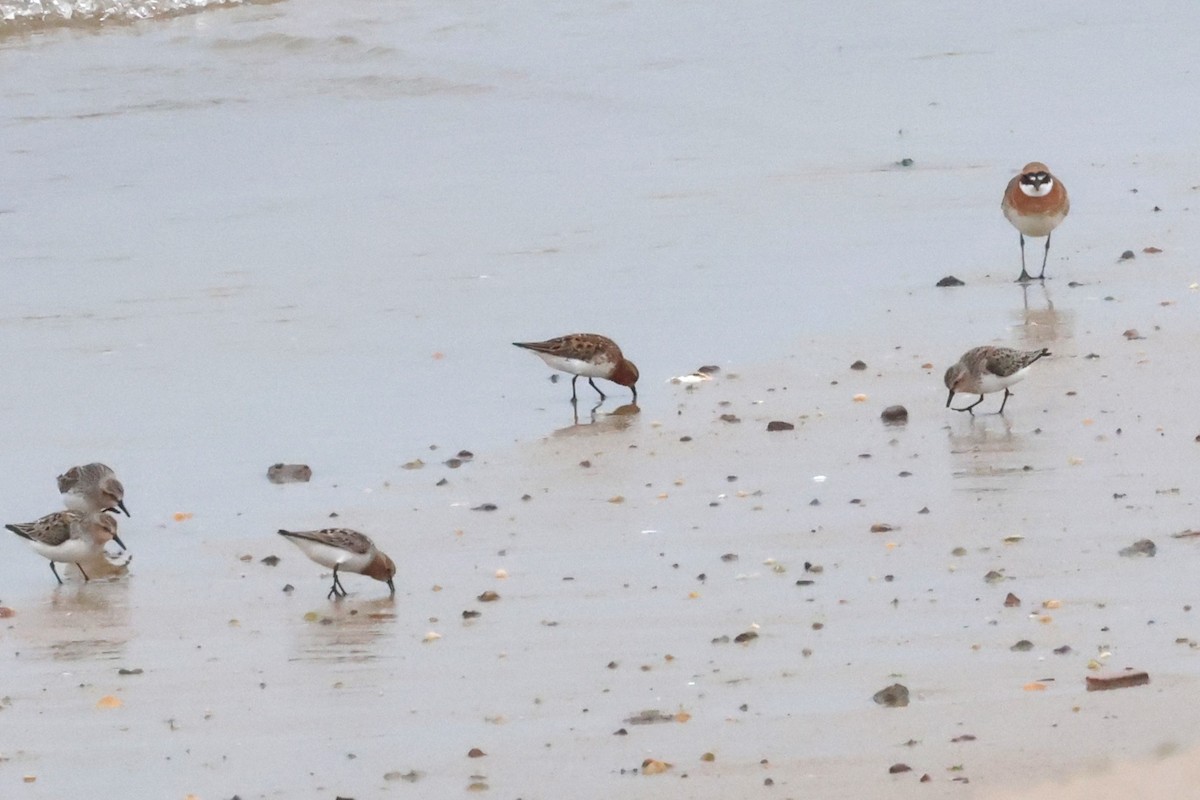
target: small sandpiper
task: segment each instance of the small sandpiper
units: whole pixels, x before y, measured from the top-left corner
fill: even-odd
[[[94,462],[85,465],[75,466],[58,476],[57,483],[65,506],[69,509],[86,513],[98,511],[114,511],[119,510],[129,517],[130,515],[123,501],[124,488],[112,469],[103,463]]]
[[[955,393],[979,394],[979,399],[971,405],[953,410],[973,413],[972,409],[984,400],[984,395],[1004,390],[1004,398],[998,413],[1002,414],[1010,393],[1008,387],[1022,380],[1033,363],[1050,353],[1047,349],[1023,351],[1003,347],[981,346],[969,350],[945,372],[944,382],[949,391],[946,407],[950,408]]]
[[[572,374],[572,403],[577,403],[576,382],[579,376],[587,376],[589,384],[599,393],[602,402],[607,396],[594,383],[594,378],[603,378],[632,389],[633,405],[637,403],[636,383],[639,378],[639,372],[636,366],[624,356],[618,345],[612,340],[602,335],[586,333],[575,333],[541,342],[513,342],[515,346],[533,351],[551,368]]]
[[[32,522],[8,524],[6,528],[26,540],[36,552],[49,560],[52,572],[59,584],[64,583],[56,570],[55,562],[74,563],[86,581],[90,579],[80,563],[103,557],[105,544],[110,540],[125,548],[118,534],[116,518],[104,512],[96,512],[85,514],[74,511],[60,511],[42,517]]]
[[[289,531],[281,529],[277,532],[300,548],[312,561],[333,569],[333,583],[327,597],[346,597],[346,592],[339,579],[339,569],[365,575],[387,584],[393,596],[395,592],[393,579],[396,569],[394,562],[385,554],[379,550],[368,536],[353,530],[342,528],[333,528],[310,531]]]

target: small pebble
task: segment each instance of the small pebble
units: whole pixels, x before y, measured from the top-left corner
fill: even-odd
[[[875,703],[891,708],[906,707],[909,703],[909,691],[905,685],[895,683],[877,692],[872,696]]]
[[[1154,542],[1148,539],[1142,539],[1135,542],[1131,545],[1120,550],[1119,555],[1125,557],[1153,557],[1156,553],[1156,546]]]
[[[312,471],[309,465],[276,463],[270,466],[267,471],[267,477],[272,483],[281,484],[295,482],[307,482],[311,480]]]

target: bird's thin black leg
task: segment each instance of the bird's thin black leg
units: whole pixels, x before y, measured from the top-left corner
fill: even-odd
[[[576,386],[576,382],[579,376],[575,374],[572,379],[572,396],[571,401],[573,404],[577,403]]]
[[[588,382],[597,392],[600,396],[602,402],[606,399],[606,395],[600,390],[591,377],[589,377]]]
[[[1025,262],[1025,243],[1023,234],[1019,232],[1021,256],[1022,270],[1017,282],[1022,283],[1026,283],[1033,279],[1027,272]]]
[[[50,562],[50,567],[59,585],[64,584],[61,578],[58,574],[55,565],[53,561]]]
[[[1038,280],[1044,280],[1044,274],[1048,257],[1048,253],[1050,246],[1051,234],[1047,234],[1046,242],[1043,261],[1041,272],[1038,277]]]
[[[970,405],[962,408],[953,408],[952,410],[963,412],[963,411],[968,412],[973,416],[973,408],[979,405],[984,400],[984,396],[980,395],[979,399]]]
[[[636,406],[637,402],[637,392],[636,385],[630,387],[632,391],[632,404]]]
[[[327,595],[327,600],[335,596],[341,597],[345,595],[345,590],[341,587],[338,575],[338,565],[335,564],[333,568],[333,582],[330,591]]]
[[[87,582],[90,580],[88,576],[80,564],[77,563],[75,564],[84,578],[85,582]]]
[[[1007,400],[1011,393],[1006,387],[1004,393],[1004,397],[1002,403],[998,413],[1002,415]]]

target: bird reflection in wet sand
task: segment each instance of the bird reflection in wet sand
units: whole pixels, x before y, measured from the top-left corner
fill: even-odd
[[[294,643],[295,659],[305,661],[343,663],[366,663],[378,660],[388,652],[380,646],[394,630],[396,620],[395,601],[391,595],[362,599],[349,599],[332,605],[322,615],[318,625],[301,625],[296,627],[298,638]]]
[[[136,635],[130,600],[130,581],[97,581],[95,572],[89,569],[88,573],[93,579],[84,590],[66,591],[55,585],[46,602],[30,604],[24,614],[25,623],[15,632],[22,640],[21,654],[31,662],[86,662],[97,663],[123,658],[129,641]]]
[[[579,376],[584,376],[603,402],[607,396],[594,382],[594,378],[602,378],[630,388],[632,392],[632,404],[637,405],[636,383],[640,376],[636,366],[624,356],[620,348],[612,339],[598,334],[584,333],[575,333],[540,342],[513,342],[514,346],[532,351],[553,369],[572,374],[572,403],[577,403],[576,383]]]
[[[1023,437],[1014,433],[1012,423],[1006,415],[970,416],[970,425],[966,427],[947,426],[947,432],[950,445],[950,452],[957,455],[976,455],[989,453],[1008,453],[1019,452],[1026,446]],[[978,472],[977,465],[973,464],[966,472]],[[983,468],[990,471],[990,465]]]
[[[1075,318],[1074,311],[1056,309],[1049,290],[1045,283],[1021,284],[1023,306],[1010,312],[1010,316],[1017,324],[1017,332],[1025,349],[1034,349],[1053,346],[1063,340],[1072,338]],[[1039,295],[1044,307],[1038,303]],[[1031,304],[1031,292],[1035,301]]]
[[[1010,392],[1008,387],[1023,379],[1031,365],[1042,357],[1050,355],[1049,350],[1020,351],[1009,348],[989,346],[983,346],[970,349],[945,372],[944,383],[949,390],[946,407],[950,409],[955,393],[979,394],[979,400],[965,407],[952,409],[956,411],[965,411],[973,415],[973,408],[983,402],[985,394],[1004,391],[1004,398],[998,413],[1002,414]]]
[[[89,580],[89,576],[83,565],[108,560],[104,552],[104,545],[109,541],[114,541],[124,550],[124,545],[117,532],[117,520],[103,511],[86,514],[73,511],[62,511],[47,515],[32,522],[8,524],[6,528],[26,540],[36,552],[49,560],[51,569],[59,585],[63,583],[55,566],[55,561],[75,564],[85,581]]]
[[[346,528],[333,528],[320,530],[292,532],[280,529],[277,534],[285,537],[299,548],[313,561],[333,570],[333,582],[327,597],[345,597],[347,593],[339,579],[339,569],[365,575],[387,584],[391,595],[396,594],[393,580],[396,570],[394,562],[376,547],[372,540],[364,534]]]
[[[555,431],[555,435],[569,435],[583,433],[596,433],[609,430],[623,430],[628,428],[635,416],[641,413],[640,407],[632,403],[620,406],[605,414],[599,414],[598,411],[603,404],[603,400],[590,410],[587,422],[581,422],[577,404],[572,404],[573,424]]]

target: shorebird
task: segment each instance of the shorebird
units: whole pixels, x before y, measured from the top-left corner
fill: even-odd
[[[638,368],[623,355],[618,345],[612,340],[602,335],[586,333],[576,333],[540,342],[513,342],[515,346],[535,352],[550,368],[572,374],[572,403],[577,403],[576,382],[579,376],[587,376],[589,384],[600,394],[601,402],[607,397],[594,382],[593,378],[603,378],[632,389],[633,405],[637,403],[636,383],[639,378]]]
[[[1033,279],[1025,269],[1025,236],[1046,237],[1046,242],[1041,273],[1036,278],[1043,281],[1052,232],[1069,213],[1070,203],[1065,186],[1051,174],[1045,164],[1038,162],[1030,162],[1023,167],[1020,173],[1009,181],[1001,203],[1002,211],[1010,223],[1019,231],[1021,249],[1022,271],[1017,282],[1027,282]]]
[[[99,511],[114,511],[119,510],[129,517],[130,515],[123,501],[124,488],[112,469],[106,465],[98,462],[93,462],[85,465],[75,466],[58,476],[57,482],[64,504],[68,509],[87,513]]]
[[[34,551],[50,560],[50,567],[59,584],[64,583],[56,570],[55,562],[74,563],[86,581],[90,579],[80,563],[103,556],[104,544],[111,539],[124,549],[126,548],[117,534],[117,519],[102,511],[85,514],[74,511],[60,511],[40,518],[32,522],[8,524],[6,528],[29,542]]]
[[[946,407],[950,408],[955,393],[979,394],[979,399],[967,407],[952,409],[958,411],[967,411],[973,415],[973,408],[984,400],[984,395],[1004,390],[1004,398],[998,413],[1002,413],[1010,393],[1008,387],[1022,380],[1034,362],[1050,353],[1047,349],[1024,351],[1001,347],[981,346],[969,350],[945,372],[944,382],[949,391]]]
[[[333,583],[326,599],[334,596],[345,597],[346,592],[339,579],[339,569],[365,575],[387,584],[393,596],[395,592],[393,579],[396,569],[394,562],[385,554],[378,549],[369,537],[356,531],[342,528],[308,531],[289,531],[281,529],[277,532],[300,548],[312,561],[333,569]]]

